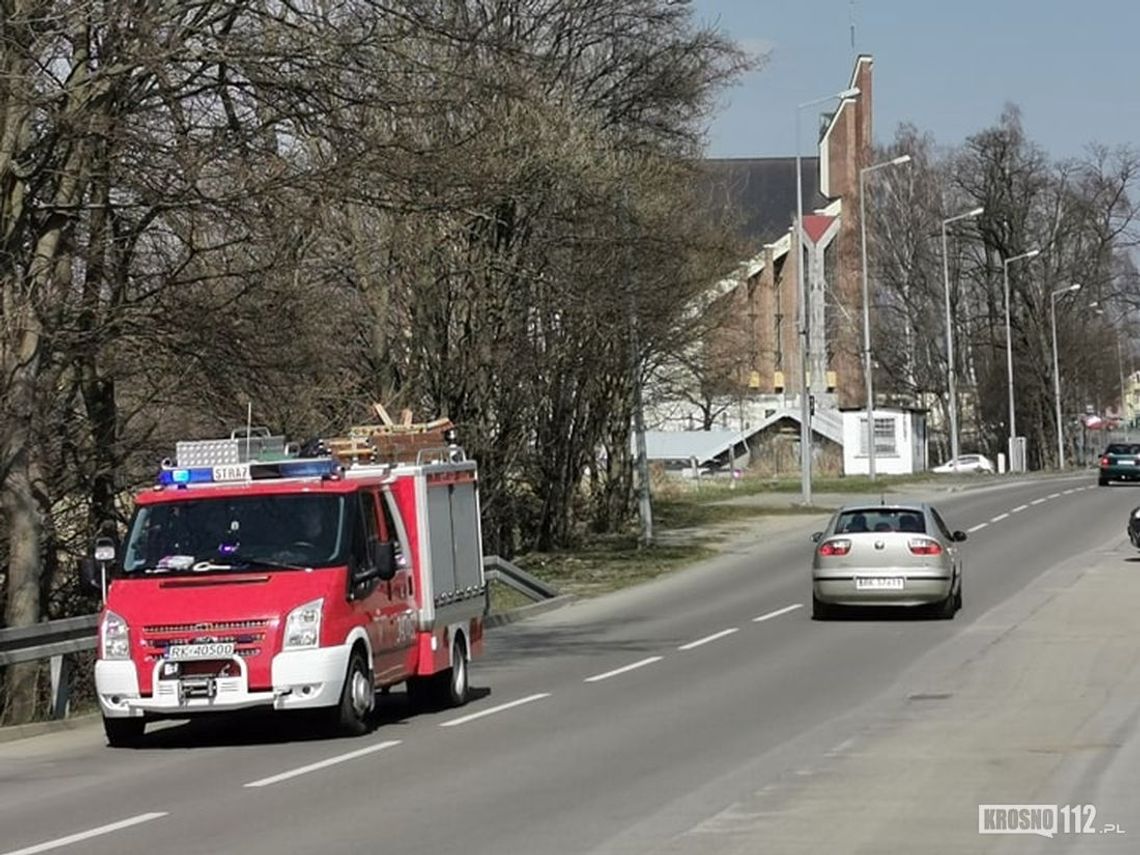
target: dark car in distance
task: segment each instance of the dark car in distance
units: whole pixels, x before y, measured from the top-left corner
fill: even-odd
[[[1099,486],[1108,486],[1113,481],[1140,480],[1140,444],[1122,443],[1112,443],[1107,446],[1099,461]]]

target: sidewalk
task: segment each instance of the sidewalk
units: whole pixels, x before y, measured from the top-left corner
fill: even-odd
[[[1122,542],[1049,570],[1035,588],[993,610],[963,635],[937,650],[904,676],[887,708],[866,713],[853,740],[837,746],[819,744],[804,753],[807,767],[748,797],[677,838],[667,852],[713,851],[730,855],[761,852],[810,853],[1083,853],[1118,855],[1140,851],[1140,643],[1135,616],[1140,599],[1140,559]],[[978,805],[995,804],[1095,805],[1095,836],[1058,833],[1054,839],[1033,835],[978,835]],[[1123,827],[1126,833],[1102,832],[1110,824]]]

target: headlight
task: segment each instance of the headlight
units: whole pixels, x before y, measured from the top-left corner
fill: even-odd
[[[297,607],[288,614],[286,621],[283,650],[313,648],[319,647],[323,597]]]
[[[102,621],[100,631],[102,647],[102,657],[107,660],[125,660],[130,658],[129,627],[125,620],[114,612],[106,611]]]
[[[1134,518],[1139,519],[1140,519],[1140,508],[1139,508],[1134,511],[1133,516]]]

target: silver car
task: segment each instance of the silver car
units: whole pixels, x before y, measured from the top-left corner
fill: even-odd
[[[925,503],[867,504],[844,505],[833,517],[825,530],[811,536],[816,544],[812,565],[813,615],[817,620],[831,617],[841,606],[930,606],[941,618],[952,619],[962,603],[962,562],[959,545],[967,539],[964,532],[951,530],[935,508]]]

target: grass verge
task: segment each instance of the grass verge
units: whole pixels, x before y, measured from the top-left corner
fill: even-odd
[[[514,558],[517,565],[555,586],[560,592],[583,597],[596,596],[642,583],[717,554],[726,532],[739,523],[765,517],[801,515],[806,511],[793,506],[771,507],[711,504],[705,497],[685,495],[654,501],[655,545],[641,547],[635,532],[586,538],[577,548],[544,553],[530,553]],[[492,612],[527,604],[528,599],[497,583],[491,591]],[[815,507],[806,512],[816,514],[826,509]]]

